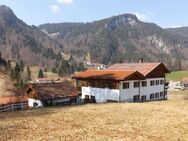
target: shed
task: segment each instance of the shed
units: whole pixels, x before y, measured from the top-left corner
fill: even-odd
[[[79,95],[77,94],[76,87],[72,84],[69,82],[62,82],[60,83],[46,83],[30,84],[25,91],[28,97],[28,103],[29,107],[38,107],[49,106],[58,105],[73,104],[77,103]]]

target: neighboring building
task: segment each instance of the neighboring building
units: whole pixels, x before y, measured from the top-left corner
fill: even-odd
[[[85,71],[73,77],[76,79],[77,84],[77,88],[80,92],[82,99],[89,99],[93,100],[97,102],[106,102],[110,101],[123,102],[149,101],[154,100],[161,100],[166,98],[165,81],[165,74],[170,72],[162,63],[136,63],[134,64],[116,64],[111,66],[105,70],[97,71]]]
[[[10,96],[6,97],[1,97],[0,100],[0,112],[9,111],[19,110],[26,109],[28,106],[27,97],[25,96]]]
[[[78,102],[78,95],[75,86],[68,82],[64,82],[60,83],[45,83],[31,84],[27,87],[26,92],[26,93],[28,97],[28,103],[29,107],[39,107],[57,105],[74,104]]]
[[[181,84],[183,84],[184,87],[188,88],[188,77],[186,77],[182,79]]]
[[[44,78],[39,78],[35,81],[38,83],[52,83],[54,81],[52,79]]]

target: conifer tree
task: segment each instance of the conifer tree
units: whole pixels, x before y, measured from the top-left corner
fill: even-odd
[[[31,72],[29,67],[27,67],[27,78],[25,79],[30,80],[31,80]]]
[[[40,69],[38,74],[38,78],[44,78],[43,72],[42,69]]]

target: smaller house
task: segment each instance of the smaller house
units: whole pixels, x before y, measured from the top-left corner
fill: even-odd
[[[186,77],[182,79],[181,83],[182,83],[184,87],[188,88],[188,77]]]
[[[72,84],[68,82],[64,82],[60,83],[41,83],[31,84],[27,87],[26,92],[26,93],[28,97],[28,106],[31,107],[37,107],[50,106],[57,105],[74,104],[78,102],[78,97],[79,97],[76,90],[76,87]]]
[[[26,109],[28,107],[27,102],[28,104],[27,100],[27,96],[7,96],[9,97],[4,97],[0,98],[0,112],[9,111],[19,110]]]

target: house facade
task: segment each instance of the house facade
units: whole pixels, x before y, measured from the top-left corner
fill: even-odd
[[[108,102],[112,101],[117,102],[131,102],[159,100],[166,99],[165,80],[165,74],[169,72],[167,68],[161,63],[137,63],[133,64],[116,64],[110,67],[105,70],[97,71],[86,71],[79,74],[73,77],[76,79],[78,92],[80,91],[81,98],[87,101],[89,100],[99,102]]]
[[[65,105],[74,104],[78,102],[78,95],[76,89],[76,87],[72,84],[68,82],[63,82],[59,83],[42,83],[30,84],[27,88],[25,92],[28,97],[28,106],[31,107],[39,107],[50,106]]]

